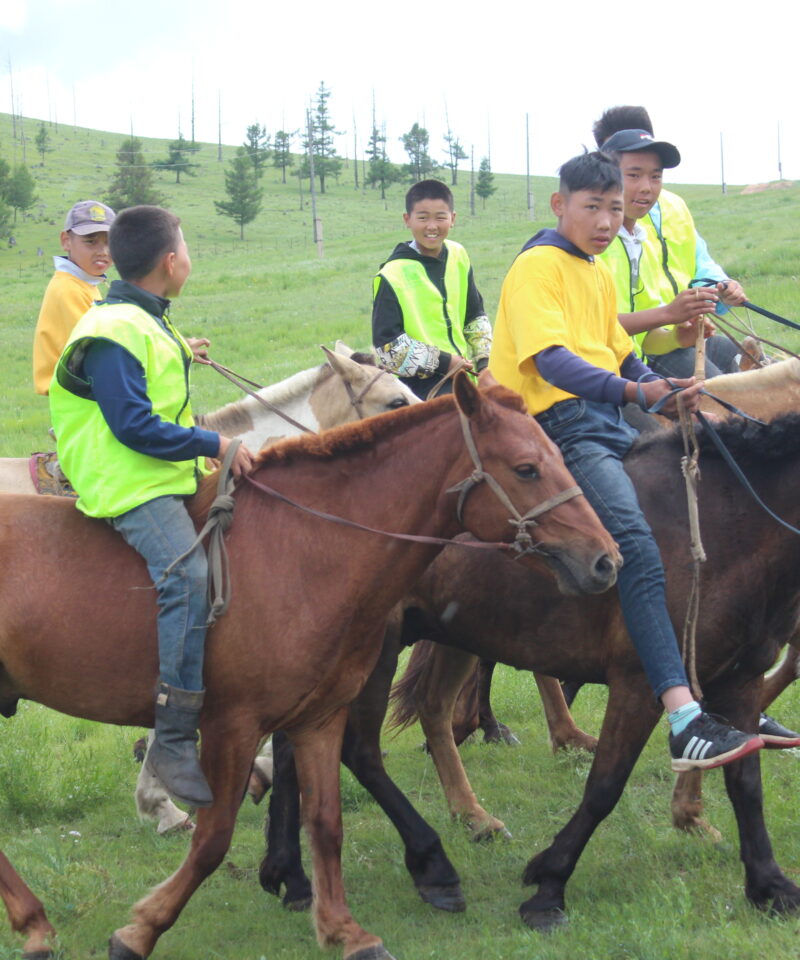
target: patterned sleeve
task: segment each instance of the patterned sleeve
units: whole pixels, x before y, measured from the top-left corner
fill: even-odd
[[[491,350],[492,340],[492,326],[486,314],[477,317],[465,324],[464,332],[470,355],[470,359],[476,362],[487,361]]]
[[[439,368],[441,351],[436,347],[411,338],[408,334],[402,333],[390,342],[376,347],[376,352],[380,363],[390,371],[401,377],[411,377],[428,378],[437,373]]]

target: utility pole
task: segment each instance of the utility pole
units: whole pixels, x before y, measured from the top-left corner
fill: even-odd
[[[354,190],[359,190],[358,159],[357,132],[355,113],[353,116],[353,127],[354,149],[353,158],[354,156]]]
[[[725,180],[724,165],[724,158],[723,135],[720,131],[720,153],[721,175],[721,185],[723,194],[727,194],[727,189]]]
[[[218,156],[217,158],[221,163],[222,159],[222,147],[221,124],[221,89],[219,89],[218,94]]]
[[[314,242],[317,247],[318,257],[324,258],[324,250],[322,234],[322,221],[317,217],[316,204],[316,195],[314,161],[314,152],[313,127],[310,110],[307,110],[307,137],[309,158],[310,180],[310,188],[312,204],[313,236]]]
[[[531,187],[530,162],[529,122],[529,116],[527,112],[525,116],[526,136],[526,180],[527,202],[527,207],[530,219],[535,219],[534,202]]]
[[[777,144],[778,166],[778,175],[779,181],[783,181],[781,154],[780,131],[780,123],[778,120],[777,131]]]
[[[471,166],[470,173],[470,215],[475,216],[475,179],[474,156],[474,145],[471,146],[470,157]]]
[[[13,76],[13,72],[11,58],[9,53],[8,60],[8,66],[10,86],[11,98],[12,128],[12,135],[15,142],[17,137],[16,122],[16,111],[14,95]]]
[[[191,87],[191,140],[193,146],[195,143],[195,93],[194,60],[192,58]]]

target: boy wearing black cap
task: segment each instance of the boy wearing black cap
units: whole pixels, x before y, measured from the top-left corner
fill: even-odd
[[[737,370],[735,346],[725,338],[712,336],[713,327],[706,315],[744,302],[745,292],[710,258],[704,240],[697,234],[690,212],[680,197],[662,189],[663,170],[680,164],[680,152],[670,143],[655,140],[645,109],[622,107],[607,111],[593,129],[599,145],[619,161],[624,183],[625,215],[618,237],[603,257],[614,275],[621,310],[620,319],[653,369],[667,376],[690,377],[694,370],[697,323],[704,323],[706,338],[706,377]],[[713,288],[694,286],[703,281],[714,283]],[[643,123],[643,127],[619,127],[625,123]]]
[[[96,300],[100,299],[97,288],[106,278],[106,272],[112,263],[108,245],[108,232],[116,214],[111,208],[96,200],[77,202],[67,214],[60,240],[65,256],[54,256],[55,272],[45,292],[35,330],[33,346],[33,377],[36,394],[47,395],[55,367],[67,340],[76,323]]]

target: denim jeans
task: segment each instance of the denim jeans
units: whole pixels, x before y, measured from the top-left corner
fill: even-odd
[[[144,559],[157,590],[158,614],[157,622],[160,681],[191,692],[203,690],[203,660],[208,610],[207,593],[207,560],[204,548],[200,545],[164,578],[164,570],[193,544],[197,532],[181,497],[162,495],[110,520],[111,524]]]
[[[623,559],[618,579],[618,590],[625,624],[656,697],[671,687],[688,685],[676,638],[666,607],[664,572],[658,547],[639,505],[634,486],[623,468],[622,458],[637,436],[637,431],[625,422],[617,406],[575,398],[559,402],[536,418],[546,432],[561,449],[566,465],[606,528],[618,543]]]
[[[735,359],[738,352],[737,347],[726,337],[715,335],[707,339],[705,343],[706,358],[705,363],[705,377],[710,378],[724,373],[737,372],[738,368]],[[652,370],[665,376],[677,378],[688,378],[694,376],[695,354],[695,347],[677,349],[662,355],[647,357],[646,361]]]

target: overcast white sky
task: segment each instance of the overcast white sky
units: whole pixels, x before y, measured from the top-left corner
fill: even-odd
[[[331,90],[331,117],[342,132],[339,153],[353,154],[354,117],[361,152],[369,130],[374,89],[379,124],[385,121],[391,159],[406,160],[399,138],[416,120],[430,130],[432,156],[442,159],[446,107],[452,129],[479,162],[491,142],[492,168],[500,172],[525,172],[525,114],[529,114],[532,173],[552,176],[559,164],[591,143],[591,123],[606,107],[623,102],[647,105],[658,137],[676,143],[684,161],[668,179],[680,182],[720,182],[720,133],[724,143],[725,179],[732,184],[768,181],[778,178],[778,129],[784,178],[800,179],[800,127],[796,9],[784,0],[745,4],[739,0],[675,0],[671,3],[574,0],[407,3],[354,0],[257,0],[141,0],[100,4],[93,0],[5,0],[0,5],[0,111],[11,112],[11,82],[23,115],[102,129],[161,137],[175,137],[179,115],[184,136],[190,136],[192,75],[194,71],[196,139],[216,142],[219,93],[224,143],[241,143],[247,124],[260,121],[270,131],[298,128],[321,79]]]

